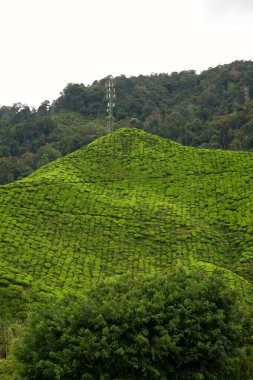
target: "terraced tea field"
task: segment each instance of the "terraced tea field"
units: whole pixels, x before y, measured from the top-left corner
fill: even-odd
[[[59,289],[80,290],[105,277],[128,272],[134,274],[140,272],[164,271],[179,260],[210,263],[235,273],[252,282],[253,278],[253,153],[215,150],[202,150],[188,147],[133,129],[121,129],[92,143],[84,148],[41,168],[25,179],[0,187],[0,302],[2,297],[6,306],[6,314],[15,301],[16,313],[23,311],[25,304],[45,293]]]

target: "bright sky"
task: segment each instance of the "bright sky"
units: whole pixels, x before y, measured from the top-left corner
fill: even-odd
[[[97,0],[1,0],[0,7],[1,62],[0,67],[0,105],[11,105],[18,102],[37,107],[42,101],[56,99],[67,83],[83,83],[87,85],[110,74],[116,76],[122,74],[127,76],[195,69],[199,72],[210,67],[238,60],[253,60],[253,46],[251,41],[253,33],[253,0]]]

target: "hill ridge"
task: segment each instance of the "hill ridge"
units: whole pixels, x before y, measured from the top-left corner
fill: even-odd
[[[249,281],[253,282],[253,228],[252,224],[253,198],[253,153],[203,150],[183,146],[135,129],[123,129],[94,141],[88,146],[46,165],[25,179],[0,187],[0,258],[4,265],[0,270],[5,273],[8,267],[18,269],[12,277],[30,278],[29,282],[39,283],[47,289],[79,290],[105,277],[127,272],[136,273],[164,272],[179,260],[209,263],[238,275]]]

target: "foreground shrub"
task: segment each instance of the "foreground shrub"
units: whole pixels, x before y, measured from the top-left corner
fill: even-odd
[[[204,270],[187,269],[181,268],[162,276],[155,275],[134,280],[125,275],[113,282],[101,284],[81,298],[68,297],[46,307],[38,307],[31,315],[16,355],[20,365],[21,379],[92,379],[96,380],[127,379],[213,379],[238,379],[250,377],[247,373],[247,348],[251,342],[252,331],[250,310],[242,301],[242,296],[232,288],[220,272],[209,273]]]

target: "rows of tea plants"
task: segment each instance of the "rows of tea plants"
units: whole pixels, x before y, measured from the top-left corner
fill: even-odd
[[[133,129],[123,129],[101,138],[80,150],[41,168],[26,179],[0,187],[0,256],[5,265],[17,268],[20,273],[53,289],[81,289],[107,276],[128,272],[134,274],[138,272],[164,271],[179,260],[195,260],[216,265],[239,274],[247,279],[253,280],[252,262],[253,258],[253,227],[252,223],[253,195],[253,157],[251,153],[192,149]]]

